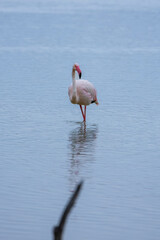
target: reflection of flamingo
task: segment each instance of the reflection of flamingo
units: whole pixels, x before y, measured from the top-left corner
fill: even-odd
[[[81,79],[81,72],[80,68],[78,64],[74,64],[72,70],[72,85],[69,87],[68,92],[71,103],[80,105],[80,107],[84,121],[86,121],[86,106],[92,104],[90,103],[95,103],[98,105],[96,90],[92,84],[89,81]],[[75,71],[77,71],[79,75],[80,80],[75,80]],[[83,113],[82,105],[84,105],[84,111]]]
[[[95,125],[85,126],[87,125],[83,122],[78,122],[76,128],[71,130],[68,140],[69,145],[68,146],[69,152],[68,156],[69,162],[69,169],[68,167],[70,186],[70,190],[72,190],[76,183],[80,180],[81,176],[87,172],[87,177],[88,175],[88,171],[90,168],[89,166],[95,161],[95,157],[96,141],[98,133],[98,126],[94,124]]]

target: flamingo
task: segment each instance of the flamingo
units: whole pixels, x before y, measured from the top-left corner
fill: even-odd
[[[79,66],[76,62],[73,66],[72,71],[72,84],[68,89],[68,93],[70,100],[72,104],[78,104],[80,107],[81,112],[83,117],[84,123],[86,120],[86,106],[91,104],[94,103],[98,105],[100,103],[98,103],[96,90],[93,85],[92,83],[91,83],[87,80],[81,79],[81,76],[82,74]],[[78,72],[79,78],[78,80],[75,80],[75,74],[76,70]],[[84,109],[83,111],[82,105],[84,105]]]

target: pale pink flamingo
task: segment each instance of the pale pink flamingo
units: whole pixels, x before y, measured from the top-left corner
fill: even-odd
[[[85,122],[86,120],[86,106],[91,104],[92,103],[99,104],[97,98],[96,90],[92,84],[87,80],[81,79],[81,72],[80,68],[78,64],[74,64],[72,70],[72,85],[69,87],[68,92],[68,93],[71,103],[79,105],[82,113],[83,119]],[[79,76],[79,78],[77,81],[75,78],[75,71],[77,71]],[[82,105],[84,105],[84,109],[83,111]]]

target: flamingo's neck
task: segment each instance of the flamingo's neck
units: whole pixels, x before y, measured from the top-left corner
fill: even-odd
[[[73,92],[73,96],[76,96],[76,86],[75,73],[75,69],[73,67],[72,72],[72,80]]]

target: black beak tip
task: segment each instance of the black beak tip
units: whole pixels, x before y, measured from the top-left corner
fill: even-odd
[[[82,75],[80,71],[79,76],[79,78],[80,80]]]

